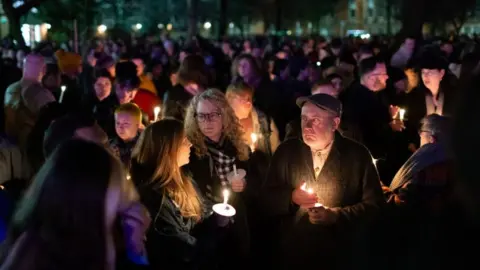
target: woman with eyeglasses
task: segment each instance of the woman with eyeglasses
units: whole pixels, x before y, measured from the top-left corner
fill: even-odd
[[[212,257],[212,248],[216,245],[217,239],[223,236],[221,228],[229,223],[215,215],[210,218],[211,211],[205,207],[202,197],[197,190],[193,181],[180,167],[189,162],[191,144],[185,134],[182,123],[173,119],[164,119],[148,126],[140,137],[134,150],[131,171],[131,176],[139,191],[141,200],[150,212],[153,223],[147,234],[147,251],[152,269],[213,269],[216,262]]]
[[[248,261],[250,242],[250,238],[247,220],[245,202],[247,182],[243,179],[237,179],[233,180],[227,176],[235,169],[245,169],[248,177],[247,161],[249,157],[249,148],[244,142],[243,131],[238,119],[223,93],[215,89],[209,89],[193,98],[187,110],[184,125],[188,139],[193,145],[190,162],[186,167],[198,184],[202,194],[206,196],[211,204],[222,202],[222,189],[231,189],[232,193],[229,203],[235,207],[237,211],[233,224],[229,231],[229,237],[225,240],[225,244],[219,249],[217,254],[219,258],[221,269],[238,269],[235,267],[244,268]],[[232,261],[236,262],[233,266]]]

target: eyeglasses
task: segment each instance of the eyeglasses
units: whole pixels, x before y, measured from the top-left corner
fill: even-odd
[[[247,98],[239,96],[240,95],[235,95],[234,98],[240,102],[244,104],[250,104],[252,103],[252,99],[248,97]]]
[[[206,121],[211,122],[218,121],[220,118],[222,114],[218,112],[215,112],[211,113],[207,113],[209,114],[203,113],[197,113],[195,114],[195,118],[196,118],[198,122],[204,122]]]

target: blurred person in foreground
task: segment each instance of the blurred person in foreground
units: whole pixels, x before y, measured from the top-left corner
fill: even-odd
[[[122,259],[117,251],[115,239],[117,220],[120,217],[127,246],[133,253],[144,254],[143,239],[146,228],[137,226],[143,221],[141,206],[136,205],[137,193],[126,179],[119,161],[99,145],[81,140],[71,140],[60,145],[43,166],[25,195],[16,212],[6,241],[3,245],[1,256],[3,269],[115,269],[120,266],[116,262]]]

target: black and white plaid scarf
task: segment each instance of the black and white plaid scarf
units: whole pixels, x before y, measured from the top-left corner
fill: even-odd
[[[207,139],[207,143],[208,151],[210,155],[213,160],[217,175],[221,181],[222,185],[227,185],[228,181],[226,176],[233,170],[233,166],[235,162],[235,157],[233,157],[226,155],[224,150],[225,140],[222,138],[219,143],[216,143]]]

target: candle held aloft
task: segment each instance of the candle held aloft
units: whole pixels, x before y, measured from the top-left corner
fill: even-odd
[[[59,100],[59,103],[62,103],[65,91],[66,91],[66,87],[67,86],[63,85],[61,87],[61,92]]]
[[[154,109],[154,121],[158,121],[159,120],[159,116],[161,109],[161,107],[160,106],[156,106]]]
[[[402,122],[403,121],[405,116],[406,110],[404,109],[399,109],[399,118]]]

